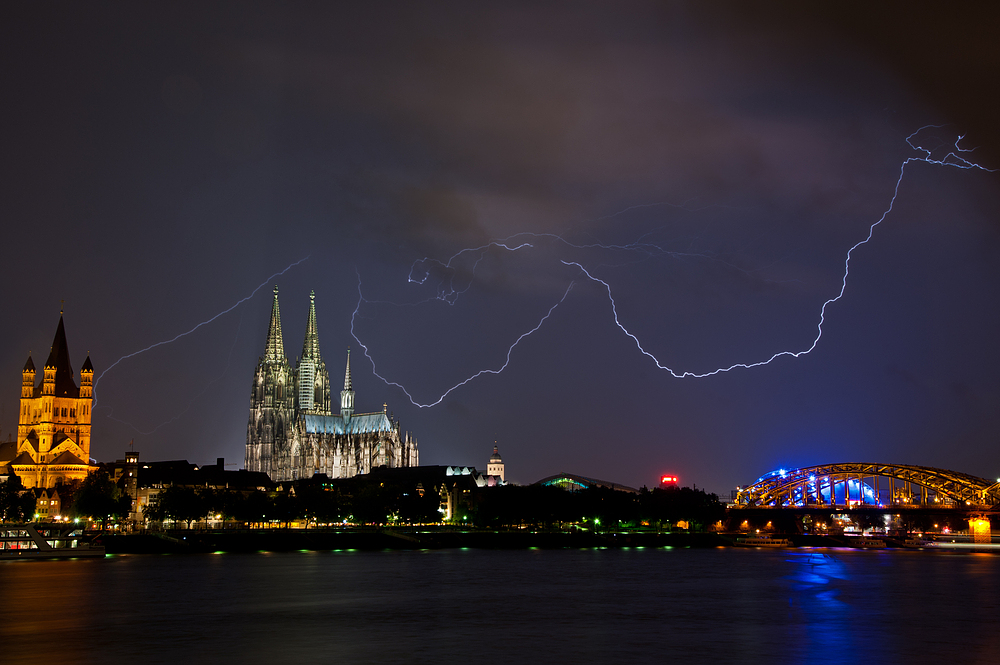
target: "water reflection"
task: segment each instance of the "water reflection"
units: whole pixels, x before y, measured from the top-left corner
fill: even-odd
[[[1000,557],[928,552],[863,552],[847,550],[637,549],[626,550],[367,552],[122,557],[101,561],[0,563],[0,640],[3,665],[39,662],[40,648],[54,662],[212,663],[217,662],[437,662],[469,657],[486,661],[657,662],[841,662],[858,658],[887,662],[949,662],[961,653],[966,662],[987,662],[1000,648],[994,622],[1000,595]]]
[[[792,573],[788,576],[791,612],[802,627],[801,639],[797,645],[803,654],[831,655],[855,647],[852,633],[848,628],[849,605],[840,599],[840,582],[850,579],[848,568],[836,555],[823,551],[791,552],[787,553],[786,562],[792,565]]]
[[[0,608],[6,609],[0,615],[0,633],[6,660],[12,654],[24,653],[45,654],[45,659],[57,662],[73,662],[76,650],[72,637],[84,638],[94,599],[100,596],[96,576],[107,562],[90,559],[58,561],[24,561],[0,562]],[[39,641],[44,635],[60,635],[61,639]]]

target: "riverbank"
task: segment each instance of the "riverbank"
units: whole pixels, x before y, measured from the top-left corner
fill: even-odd
[[[187,530],[125,534],[105,534],[99,538],[109,554],[165,554],[227,552],[358,550],[371,551],[464,548],[487,549],[554,549],[654,547],[709,548],[733,546],[740,534],[661,532],[534,531],[523,529],[512,530],[406,529],[353,529],[282,529],[221,531]],[[785,537],[796,547],[849,547],[851,542],[841,537],[798,535]],[[891,547],[896,544],[890,541],[886,544]]]
[[[651,532],[617,533],[511,530],[507,531],[384,529],[340,529],[334,530],[268,529],[231,531],[177,530],[164,533],[105,534],[101,539],[109,554],[237,552],[320,550],[400,550],[465,548],[488,549],[568,549],[598,547],[714,547],[731,545],[731,539],[712,533],[659,533]]]

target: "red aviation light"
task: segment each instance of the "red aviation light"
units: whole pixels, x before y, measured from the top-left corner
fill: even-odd
[[[674,484],[678,483],[678,477],[671,475],[662,475],[660,482],[661,485]]]

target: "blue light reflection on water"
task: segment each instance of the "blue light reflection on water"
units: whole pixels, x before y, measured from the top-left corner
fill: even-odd
[[[648,549],[627,550],[356,552],[328,552],[122,557],[101,561],[0,563],[0,626],[5,664],[38,662],[41,644],[49,662],[224,662],[265,663],[454,661],[459,658],[491,662],[573,661],[578,662],[843,662],[860,658],[882,662],[954,662],[994,662],[1000,643],[994,624],[1000,592],[1000,557],[930,552],[826,550]]]
[[[851,607],[837,597],[840,593],[839,582],[849,580],[848,568],[842,560],[830,553],[818,550],[796,551],[789,550],[786,554],[786,562],[791,564],[792,571],[789,577],[789,605],[804,616],[803,622],[802,651],[828,654],[839,653],[857,648],[847,615]]]

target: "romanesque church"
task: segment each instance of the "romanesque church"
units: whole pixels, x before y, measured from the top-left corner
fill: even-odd
[[[332,411],[330,379],[326,366],[320,354],[314,294],[310,294],[310,305],[302,354],[293,370],[285,355],[278,300],[278,290],[275,286],[271,317],[264,354],[259,360],[253,380],[245,457],[246,470],[265,472],[276,482],[305,478],[321,473],[333,478],[342,478],[367,473],[375,467],[406,467],[418,465],[417,441],[409,434],[401,431],[399,422],[391,418],[384,403],[381,412],[355,413],[349,350],[339,412]]]
[[[23,368],[17,440],[0,444],[0,470],[9,464],[26,488],[51,488],[60,483],[84,479],[92,469],[90,459],[91,420],[93,369],[89,354],[82,366],[79,375],[80,385],[76,383],[70,360],[63,319],[61,315],[48,357],[43,366],[41,381],[36,383],[36,369],[30,353]]]

